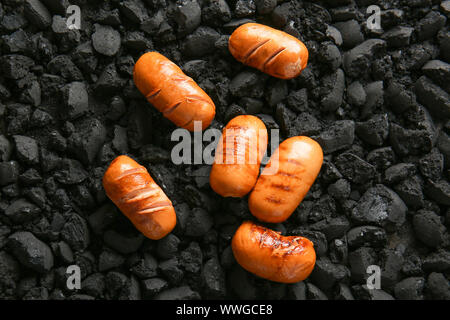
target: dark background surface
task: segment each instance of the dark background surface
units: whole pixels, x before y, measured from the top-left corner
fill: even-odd
[[[448,182],[450,113],[450,32],[448,27],[449,1],[414,0],[408,1],[333,0],[316,2],[272,0],[237,1],[211,0],[183,1],[149,0],[107,1],[70,1],[81,8],[81,30],[67,30],[64,18],[68,0],[2,0],[0,6],[0,185],[0,299],[223,299],[450,299],[449,274],[450,186]],[[209,188],[207,165],[173,165],[169,155],[174,144],[169,137],[176,127],[157,112],[138,91],[132,81],[133,64],[143,52],[155,49],[175,62],[209,94],[216,104],[216,117],[211,127],[220,128],[238,114],[257,114],[269,129],[280,128],[282,139],[300,134],[314,137],[324,149],[325,159],[321,173],[303,202],[284,224],[267,225],[288,235],[301,235],[313,240],[318,257],[314,272],[306,281],[292,285],[273,283],[251,275],[235,263],[230,246],[231,236],[243,220],[252,218],[245,199],[223,199]],[[128,154],[144,165],[174,203],[178,219],[174,232],[161,241],[146,240],[105,196],[100,180],[109,162],[119,154]],[[238,25],[252,20],[281,29],[301,39],[309,49],[309,65],[297,79],[286,81],[269,77],[234,60],[227,50],[227,38]],[[66,267],[75,264],[81,267],[82,290],[66,289]],[[367,265],[380,265],[382,290],[366,290]],[[381,30],[368,30],[366,7],[376,3],[381,9]]]

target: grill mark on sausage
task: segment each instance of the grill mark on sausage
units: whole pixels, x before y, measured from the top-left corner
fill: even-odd
[[[271,196],[266,197],[265,200],[272,203],[278,204],[282,204],[284,202],[280,199],[276,198],[275,197],[271,195]]]
[[[139,167],[126,170],[116,177],[115,180],[119,180],[127,176],[134,174],[143,173],[147,173],[147,170],[142,166]]]
[[[278,174],[284,176],[292,178],[299,180],[302,180],[295,174],[284,171],[278,171]]]
[[[171,206],[171,203],[168,201],[161,201],[151,204],[151,205],[141,209],[138,212],[137,210],[137,214],[144,214],[151,213],[163,210]]]
[[[162,89],[158,89],[158,90],[151,92],[146,96],[146,99],[149,101],[156,97],[157,96],[161,93]]]
[[[194,100],[205,102],[203,103],[211,104],[211,102],[206,99],[205,99],[202,97],[195,95],[190,95],[192,96],[187,96],[186,99],[188,103],[192,102],[188,100],[192,100],[196,101]]]
[[[181,101],[171,106],[164,111],[163,110],[163,114],[166,118],[168,116],[175,111],[176,107],[177,108],[181,105],[183,101]]]
[[[134,190],[130,192],[121,198],[120,201],[122,203],[130,203],[138,201],[157,196],[160,192],[157,188],[151,187],[147,187],[135,190]]]
[[[273,54],[265,61],[263,65],[263,69],[261,69],[265,71],[266,69],[267,64],[268,64],[272,61],[280,54],[284,51],[286,50],[286,48],[282,48],[274,52],[274,54]]]
[[[274,188],[285,191],[290,192],[291,190],[292,189],[288,186],[283,184],[279,184],[273,183],[272,182],[271,187]]]
[[[244,63],[248,63],[247,62],[256,51],[261,47],[270,41],[271,41],[271,39],[267,39],[260,43],[259,43],[248,52],[243,58]]]

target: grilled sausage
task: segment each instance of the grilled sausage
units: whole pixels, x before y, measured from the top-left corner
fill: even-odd
[[[246,65],[250,66],[277,78],[286,79],[291,79],[298,76],[307,65],[308,57],[308,51],[305,45],[298,39],[282,31],[263,25],[255,23],[246,23],[235,30],[229,39],[228,47],[230,52],[237,60]]]
[[[249,208],[252,214],[260,220],[266,222],[278,223],[286,220],[292,213],[304,198],[320,171],[323,161],[323,153],[321,147],[317,142],[310,138],[302,136],[296,136],[288,139],[282,142],[271,157],[268,164],[264,169],[249,197]]]
[[[213,190],[224,197],[243,197],[254,187],[259,173],[260,164],[267,147],[267,131],[263,122],[255,116],[247,115],[242,115],[236,117],[229,122],[224,129],[220,140],[216,148],[215,160],[210,173],[210,185]]]
[[[176,217],[174,209],[171,202],[158,185],[154,181],[146,169],[131,158],[122,155],[114,159],[106,171],[103,178],[103,185],[107,195],[122,212],[128,217],[138,230],[150,239],[157,240],[162,238],[172,231],[176,223]]]
[[[162,55],[156,52],[149,52],[141,56],[135,65],[133,75],[134,81],[137,87],[140,91],[155,108],[162,112],[164,116],[170,120],[176,125],[194,132],[194,121],[202,121],[202,130],[209,126],[215,115],[215,105],[209,96],[196,84],[194,80],[184,74],[178,66]]]
[[[305,238],[297,236],[283,236],[276,232],[248,221],[246,221],[237,230],[232,240],[232,251],[238,263],[246,270],[262,278],[277,282],[288,283],[293,283],[301,281],[307,278],[314,268],[316,257],[312,242]]]

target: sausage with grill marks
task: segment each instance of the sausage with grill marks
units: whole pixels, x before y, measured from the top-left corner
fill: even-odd
[[[316,256],[313,244],[310,240],[297,236],[283,236],[276,232],[248,221],[245,221],[238,229],[232,239],[232,250],[237,262],[246,270],[258,276],[272,281],[284,283],[293,283],[301,281],[307,278],[313,270],[315,264]]]
[[[250,66],[277,78],[286,79],[296,78],[307,65],[308,57],[308,51],[305,45],[298,39],[282,31],[263,25],[255,23],[246,23],[235,30],[230,37],[228,46],[231,53],[237,60],[246,65]]]
[[[136,63],[134,68],[133,75],[134,81],[137,87],[150,103],[177,126],[184,128],[190,131],[194,131],[194,121],[202,121],[202,130],[208,127],[214,118],[215,114],[215,105],[211,99],[196,83],[193,79],[184,74],[178,66],[164,56],[156,52],[148,52],[141,56]]]
[[[138,230],[150,239],[157,240],[162,238],[172,231],[176,223],[176,214],[171,202],[160,187],[155,183],[146,169],[135,161],[127,156],[122,155],[113,160],[103,176],[103,185],[107,195],[120,210],[128,217]]]
[[[224,197],[244,197],[254,186],[258,176],[261,161],[266,151],[268,138],[267,135],[267,130],[264,124],[259,118],[249,115],[243,115],[233,118],[225,127],[216,149],[215,159],[210,174],[210,185],[213,190]]]
[[[252,214],[260,220],[266,222],[277,223],[285,221],[299,205],[311,187],[320,171],[323,161],[323,153],[321,147],[317,142],[310,138],[302,136],[298,136],[287,139],[281,143],[268,162],[249,197],[249,208]]]

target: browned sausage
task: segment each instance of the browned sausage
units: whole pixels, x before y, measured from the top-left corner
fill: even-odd
[[[231,53],[237,60],[246,65],[250,66],[277,78],[286,79],[290,79],[298,76],[307,65],[308,57],[308,51],[305,45],[298,39],[282,31],[263,25],[255,23],[246,23],[235,30],[229,39],[229,49]]]
[[[178,66],[162,55],[156,52],[148,52],[140,57],[135,65],[133,75],[136,86],[152,105],[156,107],[164,116],[170,120],[176,125],[194,132],[194,121],[202,121],[202,131],[209,126],[215,115],[215,105],[209,96],[196,84],[194,80],[184,74]]]
[[[176,217],[174,209],[171,202],[158,185],[153,180],[145,168],[132,159],[126,156],[120,156],[114,159],[106,171],[103,178],[103,185],[107,195],[124,214],[128,217],[138,230],[150,239],[157,240],[162,238],[172,231],[176,223]]]
[[[210,175],[210,184],[212,189],[217,193],[225,197],[243,197],[252,189],[256,182],[259,172],[260,164],[267,147],[267,131],[263,122],[255,116],[249,115],[242,115],[234,118],[227,124],[220,139],[216,149],[215,161],[212,167]]]
[[[242,224],[236,232],[232,240],[232,247],[233,253],[238,263],[246,270],[258,276],[272,281],[286,283],[293,283],[301,281],[307,278],[314,268],[316,257],[312,242],[306,238],[295,236],[291,236],[285,237],[274,231],[247,221]]]
[[[252,214],[260,220],[266,222],[277,223],[285,221],[293,212],[303,199],[314,182],[320,171],[323,161],[323,153],[321,147],[317,142],[310,138],[302,136],[292,137],[282,142],[271,157],[268,164],[264,169],[249,197],[249,208]],[[266,174],[272,171],[272,174]]]

